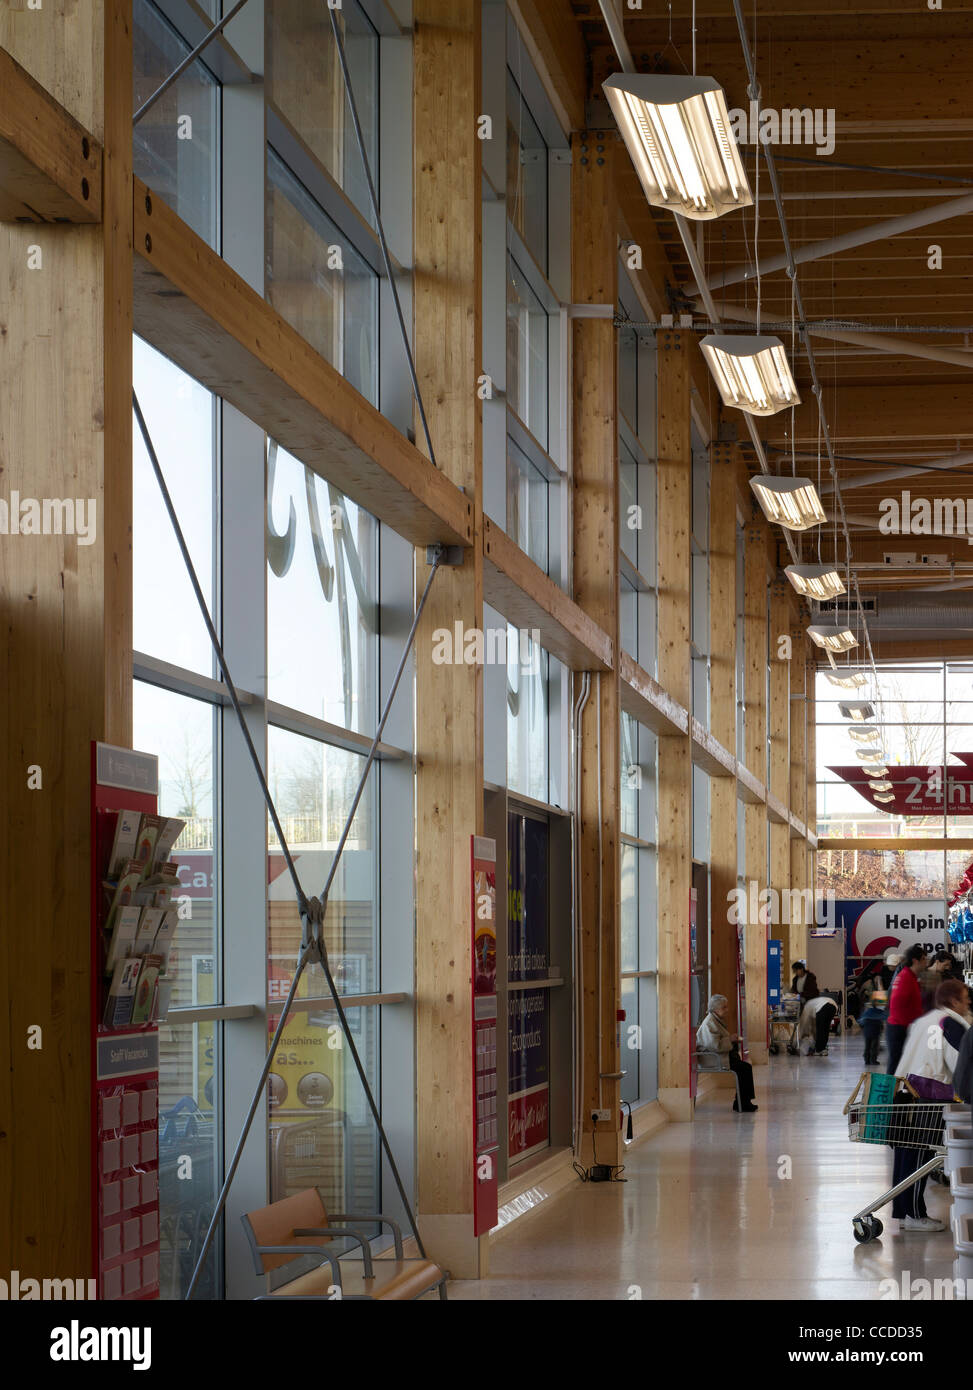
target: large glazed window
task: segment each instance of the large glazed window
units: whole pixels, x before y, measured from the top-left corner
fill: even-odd
[[[308,4],[306,0],[268,0],[266,7],[266,71],[268,108],[284,122],[299,142],[370,225],[372,217],[364,171],[346,97],[327,4]],[[372,177],[378,180],[378,35],[354,0],[346,0],[337,13]]]
[[[212,247],[219,244],[219,190],[220,88],[215,77],[201,60],[197,60],[136,124],[134,135],[134,172]],[[150,0],[133,0],[134,109],[139,109],[186,56],[192,48]]]
[[[280,314],[367,399],[378,404],[378,276],[272,148],[268,153],[267,236],[267,297]]]
[[[373,519],[270,440],[268,448],[268,698],[359,733],[370,733],[377,718],[376,677],[378,618],[377,572],[379,527]]]

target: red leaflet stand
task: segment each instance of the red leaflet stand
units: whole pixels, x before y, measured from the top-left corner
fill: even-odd
[[[474,1103],[473,1130],[474,1169],[473,1180],[474,1206],[474,1235],[487,1234],[498,1222],[498,1129],[496,1072],[497,1064],[496,923],[496,842],[485,837],[471,836],[472,1036],[473,1091]]]
[[[154,1024],[111,1030],[102,1025],[109,982],[105,974],[103,926],[112,896],[104,890],[118,812],[124,809],[153,814],[157,811],[158,763],[156,756],[92,742],[91,811],[91,962],[92,1208],[93,1264],[100,1300],[145,1300],[159,1297],[158,1028]]]

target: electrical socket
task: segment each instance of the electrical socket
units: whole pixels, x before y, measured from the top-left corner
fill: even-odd
[[[611,1109],[599,1109],[592,1111],[593,1120],[596,1122],[607,1122],[611,1120]]]

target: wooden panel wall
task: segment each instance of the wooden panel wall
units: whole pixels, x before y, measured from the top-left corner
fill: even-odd
[[[592,1109],[611,1109],[612,1120],[598,1124],[598,1161],[612,1161],[612,1146],[617,1146],[618,1082],[603,1081],[599,1090],[599,1074],[619,1070],[616,1013],[620,1000],[619,908],[620,878],[618,835],[620,746],[620,710],[616,659],[614,670],[592,678],[591,693],[581,719],[580,819],[578,837],[581,871],[580,907],[583,931],[584,1008],[580,1043],[584,1128],[590,1129]],[[578,318],[572,322],[573,412],[573,556],[576,603],[610,635],[617,654],[619,541],[616,412],[616,335],[610,319]],[[614,176],[617,141],[596,132],[581,133],[572,139],[572,296],[575,303],[614,304],[617,298],[616,218]],[[601,832],[599,845],[599,780],[597,750],[600,737]]]
[[[768,570],[766,530],[754,520],[745,531],[745,696],[746,714],[744,762],[761,783],[766,783],[767,755],[767,717],[766,702],[768,635]],[[745,933],[746,1019],[745,1033],[754,1062],[766,1060],[766,943],[769,931],[765,924],[748,920]],[[748,804],[746,810],[746,877],[755,900],[768,885],[768,819],[765,804]]]
[[[710,732],[731,755],[736,756],[736,622],[737,600],[736,526],[736,477],[739,449],[735,444],[714,444],[711,449],[710,518],[710,655],[711,677]],[[728,908],[737,885],[737,791],[735,778],[713,777],[710,781],[711,944],[710,957],[712,991],[726,996],[730,1004],[730,1027],[736,1031],[736,924],[728,921]]]
[[[414,7],[414,165],[415,359],[437,460],[445,475],[475,499],[473,547],[465,551],[463,568],[444,568],[437,574],[416,640],[417,882],[416,911],[417,1077],[417,1213],[429,1253],[459,1277],[480,1277],[486,1270],[486,1240],[472,1235],[470,835],[481,832],[483,813],[482,667],[475,665],[435,665],[430,658],[433,631],[461,620],[467,628],[483,626],[481,410],[475,387],[481,360],[481,162],[475,122],[480,110],[480,8],[473,0],[418,0]],[[417,584],[421,591],[428,573],[423,551],[417,551]],[[416,440],[424,438],[417,419]]]
[[[0,231],[0,474],[3,499],[81,499],[94,526],[92,544],[73,534],[3,535],[0,550],[4,658],[0,680],[0,781],[5,793],[5,833],[0,839],[0,963],[9,1001],[0,1035],[0,1249],[9,1269],[37,1278],[90,1275],[90,897],[89,796],[91,739],[130,742],[131,678],[130,554],[131,278],[130,251],[131,53],[126,4],[94,0],[84,5],[52,0],[38,10],[5,7],[0,20],[0,44],[105,148],[103,224],[4,224]],[[28,1029],[37,1025],[40,1045],[28,1047]]]
[[[657,538],[658,550],[658,679],[663,688],[686,708],[691,706],[690,610],[691,554],[690,531],[692,472],[690,421],[690,354],[696,350],[691,332],[663,329],[657,336],[658,390]],[[659,1099],[673,1119],[691,1119],[692,1109],[689,1093],[689,913],[692,848],[692,773],[690,740],[684,736],[661,737],[658,746],[658,928],[659,1038],[658,1069]]]

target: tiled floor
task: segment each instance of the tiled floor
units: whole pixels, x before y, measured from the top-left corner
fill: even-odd
[[[491,1247],[489,1279],[451,1283],[449,1298],[470,1300],[591,1299],[878,1299],[891,1294],[880,1282],[908,1271],[912,1279],[952,1278],[954,1255],[950,1233],[900,1235],[888,1209],[881,1213],[886,1232],[879,1240],[859,1246],[852,1237],[851,1216],[890,1186],[891,1150],[849,1142],[842,1109],[863,1068],[859,1038],[834,1041],[826,1058],[777,1057],[756,1071],[758,1114],[743,1116],[731,1112],[732,1092],[715,1092],[698,1106],[694,1124],[673,1124],[626,1153],[625,1184],[573,1186],[500,1234]],[[929,1182],[926,1189],[929,1213],[948,1221],[949,1191]]]

